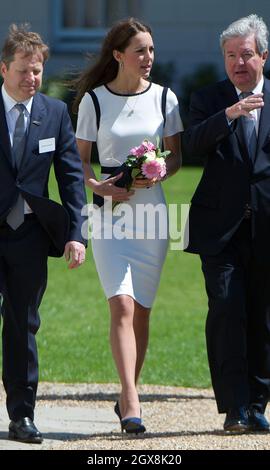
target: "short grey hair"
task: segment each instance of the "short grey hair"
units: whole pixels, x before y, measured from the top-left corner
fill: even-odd
[[[237,37],[245,37],[254,34],[257,47],[259,54],[261,55],[268,50],[268,38],[269,34],[268,29],[263,19],[259,17],[255,14],[250,15],[242,18],[230,24],[227,29],[222,32],[220,36],[220,45],[223,52],[224,52],[224,45],[227,40]]]

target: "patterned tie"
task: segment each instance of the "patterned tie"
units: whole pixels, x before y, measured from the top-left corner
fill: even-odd
[[[257,137],[255,124],[255,119],[253,118],[249,118],[245,116],[241,116],[241,118],[245,139],[246,145],[248,149],[250,159],[253,161],[255,160],[257,144]],[[243,92],[238,96],[242,99],[247,97],[248,96],[252,95],[252,92]]]
[[[16,122],[13,138],[12,154],[13,162],[14,166],[18,169],[20,165],[24,151],[26,139],[25,124],[24,115],[25,105],[19,103],[14,106],[19,112],[19,115]],[[24,201],[20,193],[18,198],[7,217],[6,221],[11,228],[15,231],[24,221]]]

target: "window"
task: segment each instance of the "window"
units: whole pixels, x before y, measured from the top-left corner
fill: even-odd
[[[52,0],[53,18],[53,47],[55,51],[72,52],[85,50],[93,52],[98,49],[106,31],[113,23],[119,19],[131,16],[136,16],[139,12],[140,0]]]

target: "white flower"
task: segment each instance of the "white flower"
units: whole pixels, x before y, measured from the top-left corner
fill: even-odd
[[[145,162],[151,161],[156,159],[156,155],[155,151],[151,150],[153,151],[149,151],[144,154],[144,155],[146,158]]]

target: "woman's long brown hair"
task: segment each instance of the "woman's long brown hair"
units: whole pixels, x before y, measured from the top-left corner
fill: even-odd
[[[112,52],[115,50],[122,52],[127,48],[133,36],[134,36],[140,32],[147,32],[153,35],[150,27],[133,18],[118,21],[107,34],[104,40],[99,58],[95,64],[90,66],[82,72],[78,78],[74,80],[72,85],[77,93],[73,105],[73,110],[76,114],[78,110],[79,104],[82,98],[87,91],[110,82],[117,76],[119,64],[115,59]]]

